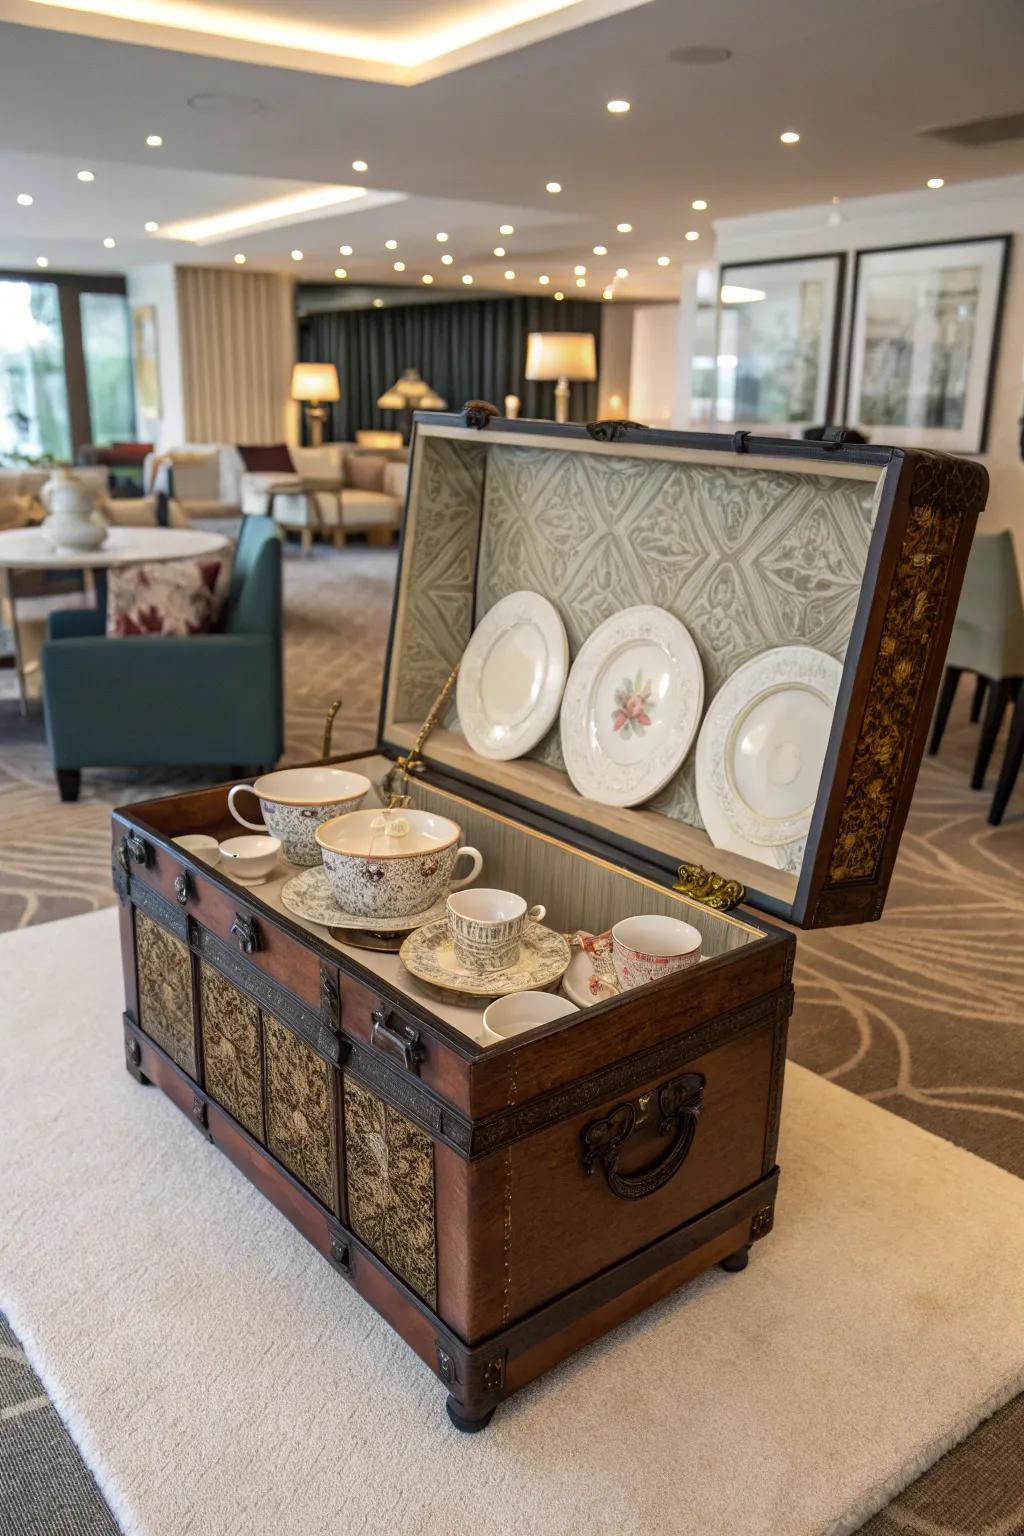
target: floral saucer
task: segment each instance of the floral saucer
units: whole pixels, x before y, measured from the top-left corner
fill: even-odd
[[[515,965],[502,970],[479,972],[463,967],[455,957],[447,919],[419,928],[410,934],[401,947],[400,958],[412,975],[437,988],[479,998],[494,998],[522,991],[544,990],[558,982],[570,962],[570,947],[564,936],[538,924],[528,923],[524,929],[519,960]]]
[[[620,991],[612,958],[612,946],[610,930],[597,935],[581,930],[568,936],[572,951],[572,959],[562,978],[562,992],[580,1008],[585,1008],[619,995]]]
[[[327,927],[337,927],[352,931],[371,931],[378,934],[404,934],[444,916],[446,898],[441,898],[428,909],[418,914],[398,917],[369,916],[345,912],[336,900],[331,890],[326,872],[321,865],[306,870],[286,882],[280,893],[282,904],[295,915]]]

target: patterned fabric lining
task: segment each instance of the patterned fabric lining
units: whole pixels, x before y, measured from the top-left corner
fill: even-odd
[[[336,1150],[331,1102],[332,1068],[273,1015],[261,1010],[264,1028],[267,1083],[267,1144],[271,1152],[331,1211],[337,1210],[336,1175]]]
[[[135,914],[140,1014],[140,1024],[143,1030],[162,1047],[181,1068],[194,1078],[196,1069],[192,997],[191,959],[189,951],[181,941],[161,928],[137,908]]]
[[[432,1307],[436,1306],[436,1253],[433,1146],[429,1137],[389,1105],[345,1075],[344,1084],[346,1174],[351,1228],[361,1240]]]
[[[259,1015],[258,1007],[230,984],[205,961],[201,966],[201,1025],[206,1090],[258,1140],[263,1140],[263,1099]]]

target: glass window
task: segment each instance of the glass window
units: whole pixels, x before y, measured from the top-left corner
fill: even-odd
[[[70,428],[58,291],[54,284],[7,279],[0,280],[0,455],[23,460],[69,460],[71,456]]]
[[[80,310],[88,399],[93,443],[102,445],[133,440],[136,432],[131,354],[130,318],[127,301],[123,295],[85,292],[80,296]]]

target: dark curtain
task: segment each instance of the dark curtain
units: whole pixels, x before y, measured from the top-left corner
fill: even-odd
[[[506,394],[519,395],[523,417],[554,418],[554,383],[528,383],[523,376],[528,332],[535,331],[576,331],[593,333],[599,346],[601,304],[592,301],[521,296],[319,313],[304,316],[299,323],[299,356],[302,361],[334,362],[338,371],[342,399],[332,406],[326,437],[335,441],[351,441],[357,429],[392,429],[405,424],[401,413],[379,411],[376,401],[407,367],[415,367],[452,410],[459,410],[468,399],[488,399],[502,411]],[[596,418],[597,384],[572,384],[570,419],[583,422]]]

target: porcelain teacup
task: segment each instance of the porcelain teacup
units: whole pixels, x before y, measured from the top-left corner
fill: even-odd
[[[508,969],[519,960],[523,930],[527,921],[541,922],[547,910],[539,904],[528,909],[526,901],[515,893],[493,889],[474,889],[449,896],[447,903],[447,919],[457,962],[469,969],[478,972]]]
[[[557,994],[549,992],[526,991],[497,998],[484,1011],[483,1020],[482,1043],[489,1044],[513,1038],[578,1011],[577,1005]]]
[[[280,839],[288,862],[300,866],[314,866],[322,861],[315,835],[319,827],[345,811],[354,811],[370,788],[369,780],[362,775],[333,767],[313,767],[280,770],[258,777],[251,786],[242,783],[229,790],[228,807],[233,817],[243,826],[257,832],[266,832]],[[262,823],[247,820],[236,806],[236,798],[243,792],[252,793],[258,798],[263,819]]]
[[[459,889],[474,880],[482,867],[482,856],[475,848],[459,846],[462,835],[459,825],[445,817],[414,809],[398,811],[366,809],[339,816],[318,828],[315,834],[332,894],[344,912],[364,916],[411,917],[429,909],[451,889]],[[470,860],[469,872],[462,878],[452,880],[457,861],[464,856]]]
[[[221,861],[232,878],[245,882],[255,882],[263,880],[274,869],[283,848],[279,838],[262,835],[242,835],[222,841],[219,846]]]
[[[692,925],[665,915],[647,915],[628,918],[615,924],[611,930],[614,966],[620,987],[626,989],[640,986],[696,964],[700,960],[701,934]]]

